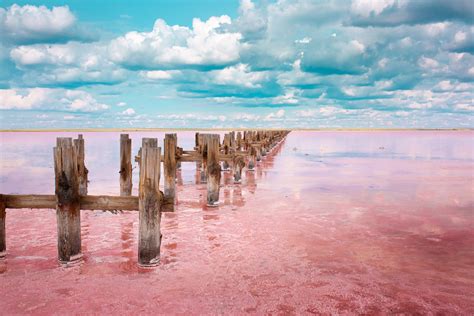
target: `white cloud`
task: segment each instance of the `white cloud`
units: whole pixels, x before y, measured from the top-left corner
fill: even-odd
[[[204,22],[197,18],[193,19],[193,29],[177,25],[171,26],[159,18],[155,23],[152,32],[130,32],[112,41],[109,46],[109,54],[111,59],[118,63],[130,66],[139,66],[164,68],[168,67],[189,66],[226,65],[239,59],[241,33],[235,32],[226,32],[221,28],[232,23],[230,17],[224,15],[219,17],[212,17]]]
[[[395,2],[395,0],[353,0],[351,6],[351,11],[356,14],[364,17],[368,17],[372,14],[379,15],[385,8],[392,6]]]
[[[364,53],[365,51],[365,45],[360,42],[357,40],[353,40],[349,43],[352,44],[355,49],[361,53]]]
[[[52,110],[56,110],[78,112],[94,112],[106,110],[109,106],[99,102],[91,95],[85,91],[75,90],[40,88],[33,88],[31,89],[0,89],[0,109],[6,109],[27,110],[31,109]]]
[[[299,102],[298,98],[296,97],[295,96],[295,91],[292,90],[285,93],[285,94],[274,98],[273,103],[276,104],[298,104]]]
[[[466,40],[467,36],[467,34],[465,32],[459,31],[457,32],[456,33],[454,38],[455,40],[455,42],[460,43],[460,42],[464,42]]]
[[[67,6],[53,7],[51,10],[44,6],[36,6],[30,5],[20,6],[15,4],[6,9],[0,8],[0,31],[6,36],[14,40],[36,40],[53,39],[60,36],[71,35],[71,31],[77,20]]]
[[[433,36],[438,36],[446,30],[451,23],[449,22],[441,22],[437,23],[434,23],[428,24],[421,26],[428,34],[429,35],[435,37]]]
[[[125,102],[118,102],[116,105],[119,107],[123,107],[127,105],[127,103]]]
[[[269,113],[265,118],[265,120],[269,120],[282,119],[285,115],[285,110],[283,109],[277,110],[279,111]]]
[[[227,67],[221,70],[212,71],[211,74],[212,79],[215,83],[225,85],[233,85],[245,87],[250,88],[258,88],[262,86],[259,83],[267,78],[267,74],[264,72],[252,72],[249,66],[245,64],[238,64],[238,65]]]
[[[470,112],[474,111],[474,106],[473,104],[461,103],[462,104],[457,104],[455,105],[456,109],[464,111],[472,111]]]
[[[310,37],[304,37],[304,38],[293,41],[296,43],[303,44],[307,44],[311,42],[312,40],[312,38]]]
[[[141,71],[140,74],[142,77],[153,80],[164,80],[171,79],[173,76],[182,73],[179,71],[167,71],[159,70],[156,70],[152,71]]]
[[[136,113],[134,109],[132,108],[128,108],[122,112],[120,113],[123,115],[132,116],[130,115],[135,115]]]
[[[18,68],[27,72],[22,80],[31,85],[48,85],[52,83],[58,84],[75,83],[117,83],[126,79],[127,71],[117,66],[111,61],[107,59],[107,49],[101,44],[71,42],[64,44],[42,44],[17,46],[11,50],[10,56]]]
[[[437,68],[439,65],[439,63],[434,59],[427,57],[423,56],[419,59],[418,63],[422,68],[431,69]]]

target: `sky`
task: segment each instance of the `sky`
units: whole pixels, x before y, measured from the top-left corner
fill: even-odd
[[[474,0],[277,0],[273,1],[175,0],[141,1],[108,0],[96,1],[0,1],[0,129],[63,128],[343,128],[474,128]]]

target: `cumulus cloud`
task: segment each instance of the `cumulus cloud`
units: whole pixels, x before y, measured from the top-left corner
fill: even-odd
[[[123,115],[131,116],[136,114],[135,110],[132,108],[128,108],[120,113]]]
[[[279,111],[269,113],[265,118],[265,120],[277,120],[282,119],[285,115],[285,110],[283,109],[277,110]]]
[[[5,9],[0,7],[0,32],[5,40],[11,41],[17,43],[53,42],[82,39],[86,38],[85,34],[78,28],[76,18],[70,10],[68,6],[60,6],[49,9],[44,6],[38,6],[28,5],[20,6],[15,4]]]
[[[124,66],[132,68],[153,68],[158,69],[175,67],[179,68],[200,67],[221,67],[236,62],[239,58],[241,33],[235,32],[227,32],[224,27],[232,23],[230,17],[224,15],[219,17],[212,17],[205,21],[195,18],[191,28],[176,25],[170,26],[164,20],[158,19],[155,23],[152,32],[130,32],[112,41],[108,49],[111,60]]]
[[[86,92],[77,90],[52,89],[44,88],[33,88],[31,89],[0,89],[0,109],[6,110],[10,109],[17,110],[30,110],[34,109],[67,111],[76,112],[95,112],[107,110],[109,106],[98,101],[90,94]]]
[[[126,79],[127,71],[117,66],[111,61],[107,59],[106,48],[100,44],[71,42],[66,44],[55,44],[51,45],[45,44],[25,45],[17,46],[10,51],[10,56],[12,60],[16,65],[18,69],[24,70],[25,74],[22,79],[26,84],[34,86],[49,85],[53,84],[66,86],[77,85],[118,83]]]
[[[266,72],[252,72],[248,64],[238,64],[238,65],[227,67],[221,70],[218,70],[211,72],[212,80],[216,83],[220,85],[231,85],[242,86],[248,88],[261,88],[260,82],[268,78]]]
[[[147,79],[154,80],[167,80],[171,79],[175,76],[179,75],[182,73],[179,71],[174,70],[176,71],[171,70],[167,71],[161,70],[155,70],[151,71],[141,71],[140,74],[143,77]]]
[[[454,1],[436,0],[429,1],[425,0],[353,0],[351,7],[353,24],[361,26],[395,26],[403,24],[422,24],[447,21],[459,21],[471,24],[474,19],[474,3],[470,0],[458,0]]]

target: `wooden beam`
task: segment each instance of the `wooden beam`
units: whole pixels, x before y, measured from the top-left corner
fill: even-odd
[[[133,184],[132,179],[132,164],[131,160],[132,150],[132,142],[128,134],[121,134],[120,137],[120,172],[119,170],[120,176],[120,196],[130,196],[132,193],[132,188]]]
[[[148,145],[141,148],[140,174],[139,189],[139,230],[138,253],[138,261],[141,266],[156,266],[159,262],[161,238],[160,228],[161,212],[161,207],[163,196],[159,190],[160,168],[160,156],[161,148],[157,147],[152,147]]]
[[[95,210],[112,211],[119,210],[134,211],[138,211],[139,207],[138,196],[112,196],[100,195],[96,196],[88,195],[86,196],[81,196],[80,205],[81,210]]]
[[[55,192],[57,203],[56,208],[57,212],[58,250],[59,263],[66,264],[82,261],[81,246],[80,204],[79,186],[77,165],[77,154],[71,138],[57,138],[57,145],[54,149],[55,183]]]
[[[80,196],[80,206],[81,210],[91,210],[114,211],[118,210],[127,211],[138,211],[139,205],[138,196],[119,196],[97,195]],[[6,209],[56,209],[56,199],[55,195],[3,195],[3,199]]]

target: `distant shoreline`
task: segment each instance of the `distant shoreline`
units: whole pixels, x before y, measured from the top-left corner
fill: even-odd
[[[302,131],[353,131],[357,132],[358,131],[362,132],[367,131],[378,131],[382,132],[387,131],[474,131],[474,127],[472,128],[434,128],[430,129],[426,128],[88,128],[82,129],[78,128],[64,129],[0,129],[0,132],[4,133],[11,132],[153,132],[176,131],[233,131],[256,130],[279,130]]]

